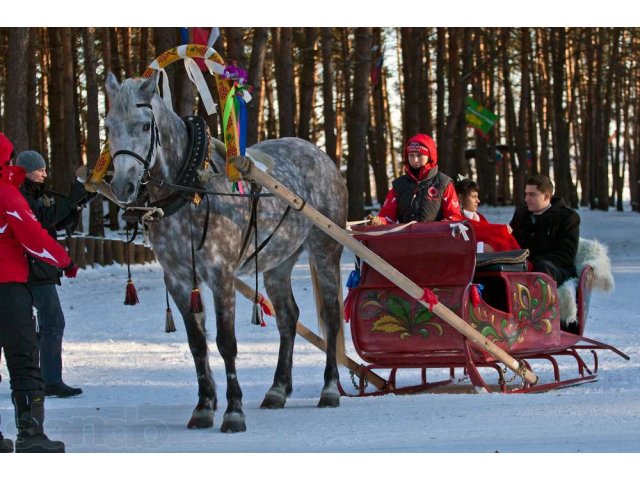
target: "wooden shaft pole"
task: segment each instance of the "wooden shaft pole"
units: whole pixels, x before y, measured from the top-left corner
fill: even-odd
[[[254,168],[253,162],[247,157],[238,156],[231,159],[244,177],[253,180],[308,218],[321,230],[342,244],[380,273],[393,282],[400,288],[423,305],[429,309],[429,305],[422,299],[424,290],[376,254],[364,246],[350,235],[342,228],[313,208],[275,179],[258,168]],[[477,347],[489,353],[496,358],[512,371],[523,378],[531,385],[537,383],[538,377],[527,368],[472,327],[456,314],[440,302],[431,307],[433,312],[468,339]]]
[[[360,377],[364,376],[370,383],[380,390],[386,388],[386,381],[375,373],[365,369],[359,364],[345,354],[341,355],[337,355],[337,361]],[[326,352],[326,344],[325,340],[310,330],[299,321],[296,323],[296,333],[324,352]],[[250,286],[238,278],[235,278],[235,286],[236,290],[249,300],[253,301],[255,297],[255,290]],[[271,302],[265,297],[263,301],[267,303],[271,311],[274,311]]]

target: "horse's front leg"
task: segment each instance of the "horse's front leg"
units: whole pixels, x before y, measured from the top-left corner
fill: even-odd
[[[179,278],[175,275],[170,276],[165,273],[165,283],[170,293],[183,317],[189,345],[196,369],[198,385],[198,403],[187,425],[189,429],[200,428],[209,428],[213,426],[214,420],[214,412],[217,407],[217,400],[214,382],[209,363],[208,347],[205,330],[205,319],[204,315],[197,316],[190,312],[190,289],[184,287],[190,285],[190,277]]]
[[[237,378],[235,361],[237,356],[237,342],[235,332],[235,279],[232,271],[227,275],[220,275],[212,289],[214,296],[217,330],[216,341],[218,349],[224,361],[227,381],[227,408],[224,414],[221,431],[234,433],[246,430],[245,416],[242,406],[242,392]]]

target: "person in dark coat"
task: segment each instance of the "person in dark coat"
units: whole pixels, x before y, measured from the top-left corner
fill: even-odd
[[[33,453],[42,452],[61,453],[65,451],[64,442],[51,440],[44,434],[44,386],[39,365],[39,348],[33,311],[33,299],[27,284],[29,269],[26,254],[32,255],[47,263],[63,270],[66,276],[75,277],[78,270],[67,253],[41,226],[18,189],[25,176],[24,169],[10,164],[13,147],[7,138],[0,132],[0,266],[0,346],[3,350],[10,379],[11,397],[15,411],[16,425],[18,432],[15,448],[16,453]],[[0,452],[12,452],[14,445],[0,434]]]
[[[62,380],[62,342],[65,325],[65,320],[56,287],[61,284],[61,270],[29,255],[29,277],[28,282],[38,314],[40,349],[40,364],[45,385],[45,396],[72,397],[82,393],[82,389],[69,386]],[[38,220],[54,240],[57,238],[57,231],[73,227],[77,224],[82,205],[87,197],[87,192],[78,180],[73,183],[69,197],[64,197],[54,200],[45,194],[45,182],[47,175],[45,159],[36,151],[28,150],[20,153],[15,164],[25,169],[26,177],[20,190]]]
[[[513,230],[513,234],[520,246],[530,250],[529,263],[529,270],[548,274],[555,279],[558,285],[570,278],[577,276],[575,265],[579,236],[580,216],[560,198],[553,196],[554,190],[553,184],[549,178],[543,175],[535,175],[527,180],[525,190],[525,205],[517,208],[510,223]]]
[[[411,221],[423,222],[442,221],[463,221],[457,195],[451,178],[439,171],[437,164],[438,158],[435,142],[429,135],[419,133],[410,139],[405,146],[404,153],[404,164],[405,174],[394,180],[392,186],[378,215],[371,218],[370,225],[384,225],[394,223],[407,223]]]

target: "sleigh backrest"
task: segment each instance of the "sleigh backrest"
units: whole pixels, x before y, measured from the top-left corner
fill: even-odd
[[[420,286],[429,288],[467,285],[471,282],[475,266],[475,257],[476,244],[473,231],[470,227],[466,233],[468,241],[463,236],[454,222],[433,222],[429,223],[416,223],[399,231],[377,236],[367,236],[364,232],[392,231],[397,225],[374,228],[353,229],[364,233],[355,235],[365,246],[373,251],[406,276]],[[395,286],[393,282],[365,264],[361,272],[361,286],[376,288],[391,288]]]

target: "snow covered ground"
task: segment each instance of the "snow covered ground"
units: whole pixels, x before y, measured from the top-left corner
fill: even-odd
[[[76,279],[66,280],[59,290],[67,322],[64,344],[64,379],[70,385],[83,387],[84,395],[69,399],[48,398],[46,402],[46,430],[52,438],[65,440],[68,452],[219,452],[272,453],[276,452],[505,453],[640,452],[640,298],[637,287],[640,276],[640,215],[632,212],[598,212],[581,209],[581,235],[608,244],[617,288],[612,295],[594,293],[586,335],[618,347],[632,358],[628,362],[610,352],[601,352],[599,381],[542,394],[522,395],[480,394],[476,395],[430,394],[342,399],[338,409],[316,409],[322,383],[324,354],[299,336],[294,349],[293,394],[282,411],[260,410],[259,405],[272,380],[278,349],[278,335],[274,320],[267,317],[266,329],[250,324],[251,304],[238,295],[237,335],[239,344],[238,375],[243,390],[247,432],[227,435],[218,430],[226,404],[224,369],[215,345],[215,324],[209,316],[211,363],[220,396],[214,429],[191,431],[185,427],[198,396],[195,372],[183,325],[175,309],[177,333],[164,333],[164,289],[158,264],[131,267],[141,304],[123,306],[126,266],[99,267],[81,271]],[[424,466],[433,456],[386,457],[369,455],[348,460],[336,455],[342,472],[396,473],[404,465]],[[294,270],[294,286],[302,323],[317,331],[315,310],[307,261],[304,255]],[[630,457],[616,456],[561,457],[563,465],[593,474],[599,466],[610,473]],[[3,433],[10,438],[15,436],[5,362],[0,368],[0,411]],[[174,460],[213,469],[201,456],[154,456],[151,462],[165,473],[172,471]],[[501,464],[525,473],[531,469],[526,457],[505,455],[498,457],[480,456],[480,465]],[[252,469],[259,475],[275,458],[259,456],[260,462],[233,462],[234,468]],[[494,222],[509,222],[513,208],[480,208]],[[344,282],[353,266],[353,254],[344,252],[342,268]],[[346,328],[347,354],[359,361]],[[347,369],[340,369],[344,386],[351,386]],[[220,468],[230,457],[208,458]],[[446,465],[458,460],[446,455],[435,457]],[[318,461],[317,457],[295,456],[296,462]],[[213,311],[209,292],[205,290],[206,309]],[[4,458],[0,464],[20,464]]]

